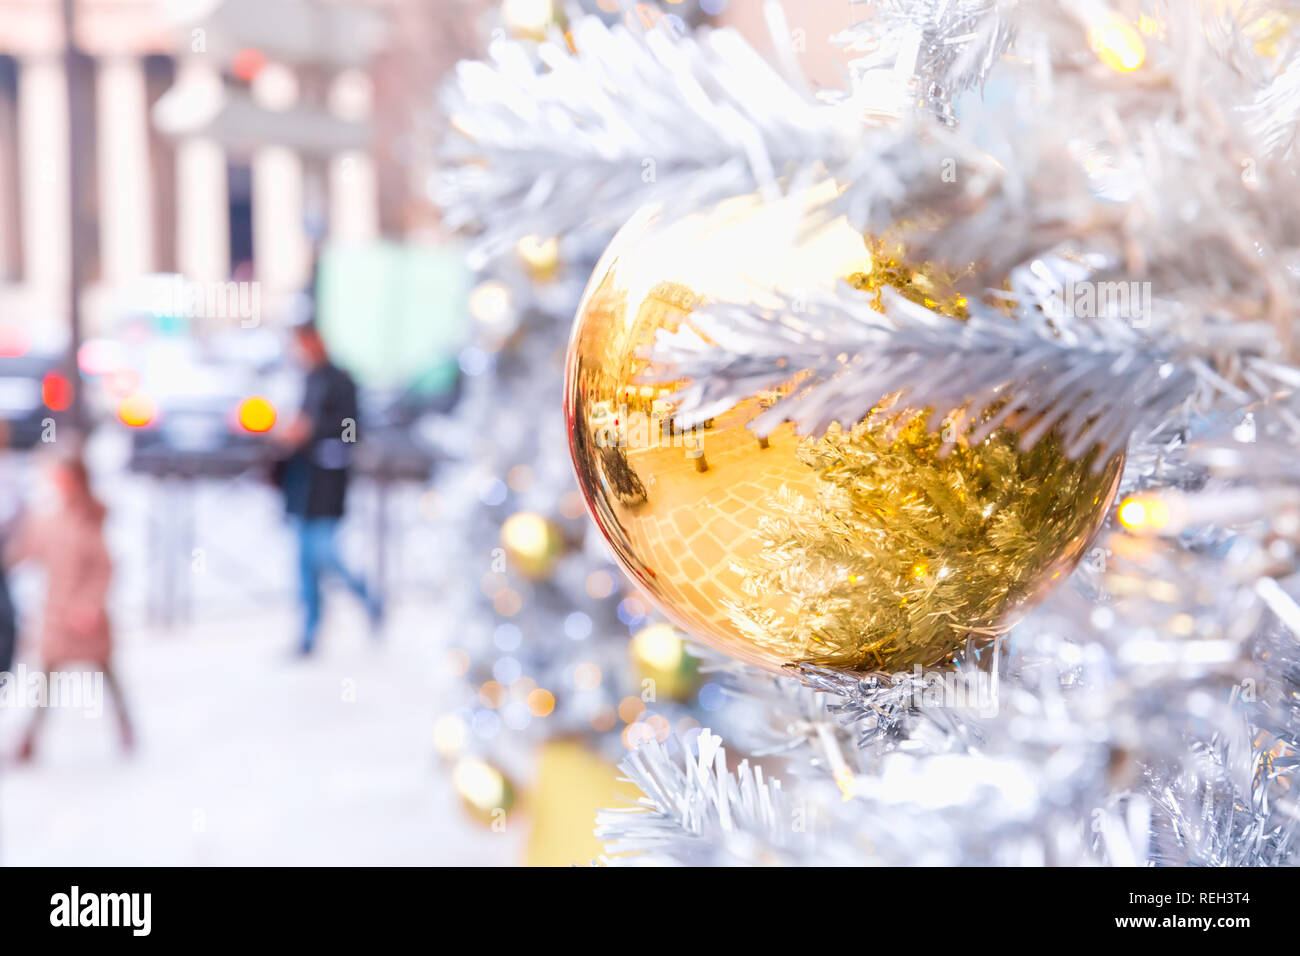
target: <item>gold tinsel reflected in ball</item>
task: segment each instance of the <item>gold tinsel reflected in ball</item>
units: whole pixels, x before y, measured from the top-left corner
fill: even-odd
[[[685,631],[740,659],[768,667],[804,662],[851,670],[896,670],[943,661],[972,639],[985,640],[1003,632],[1021,609],[1070,572],[1103,520],[1119,480],[1120,456],[1095,469],[1093,456],[1071,462],[1053,433],[1025,451],[1013,426],[1003,427],[975,446],[959,434],[931,433],[924,417],[889,417],[831,430],[817,438],[799,437],[788,423],[761,440],[744,426],[776,396],[754,395],[699,427],[683,431],[672,420],[671,385],[646,385],[638,379],[647,362],[638,356],[660,329],[675,330],[702,301],[752,298],[754,280],[789,293],[832,287],[841,278],[868,292],[883,283],[960,321],[966,307],[936,270],[911,270],[890,259],[884,245],[867,243],[841,219],[795,241],[799,197],[771,205],[743,196],[706,213],[667,223],[645,210],[623,229],[598,264],[579,309],[569,354],[566,406],[575,468],[590,511],[624,568]]]

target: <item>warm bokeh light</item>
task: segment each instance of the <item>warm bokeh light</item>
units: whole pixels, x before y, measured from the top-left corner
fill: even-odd
[[[480,701],[486,707],[494,709],[500,707],[506,696],[505,688],[496,680],[489,680],[482,685],[479,692]]]
[[[1139,501],[1130,499],[1124,502],[1119,509],[1119,519],[1124,526],[1131,529],[1142,525],[1146,518],[1146,507]]]
[[[468,734],[468,728],[463,718],[455,714],[450,714],[442,717],[437,720],[434,727],[434,742],[436,750],[445,758],[451,758],[457,756],[464,747]]]
[[[655,714],[648,717],[644,723],[650,730],[654,734],[654,738],[660,742],[666,742],[672,732],[671,724],[662,714]]]
[[[123,398],[117,407],[117,416],[122,423],[130,427],[143,427],[152,423],[157,413],[156,405],[151,397],[141,392],[137,392]]]
[[[633,723],[646,709],[645,704],[639,697],[631,696],[627,696],[621,701],[618,707],[618,717],[626,723]]]
[[[684,642],[671,625],[663,623],[658,623],[642,629],[632,639],[630,649],[634,657],[648,667],[663,671],[671,671],[681,666],[685,650]]]
[[[532,715],[538,717],[546,717],[554,711],[555,703],[555,698],[552,692],[539,688],[530,693],[527,698],[527,707]]]
[[[497,613],[503,617],[512,617],[520,612],[523,606],[522,596],[512,588],[504,588],[493,598],[493,606]]]
[[[58,412],[65,411],[71,406],[73,398],[73,384],[61,373],[54,370],[45,375],[42,381],[42,399],[44,403],[50,410]]]
[[[851,770],[845,766],[841,766],[834,771],[833,777],[845,800],[851,799],[856,793],[856,783],[855,778]]]
[[[251,82],[267,64],[267,57],[262,51],[255,48],[245,48],[238,51],[232,60],[231,71],[235,77],[245,82]]]
[[[277,416],[275,406],[266,398],[259,396],[252,396],[243,400],[239,405],[237,415],[240,426],[250,433],[266,433],[274,426]]]
[[[447,673],[452,676],[461,677],[467,673],[470,665],[470,656],[463,648],[453,648],[446,653],[444,660],[444,666]]]
[[[562,516],[569,519],[575,519],[582,518],[585,514],[585,505],[580,494],[570,490],[562,496],[559,503],[559,511]]]
[[[123,355],[122,346],[117,341],[101,338],[91,338],[82,343],[77,353],[77,362],[79,370],[85,375],[96,376],[109,374],[121,366]]]
[[[513,34],[540,37],[544,34],[545,28],[554,20],[554,10],[552,0],[505,0],[501,5],[501,18]]]
[[[506,481],[511,490],[520,493],[527,491],[534,481],[534,472],[529,466],[521,464],[513,467],[508,471]]]
[[[1117,14],[1111,14],[1106,20],[1089,31],[1089,41],[1093,50],[1106,65],[1119,72],[1130,72],[1140,67],[1145,58],[1145,44],[1137,30]]]
[[[458,762],[453,773],[453,780],[457,791],[470,813],[482,822],[489,822],[494,811],[511,809],[514,800],[513,788],[510,782],[500,770],[481,760],[466,758]]]
[[[511,299],[508,287],[498,280],[487,280],[476,286],[470,293],[468,303],[470,314],[479,321],[489,325],[501,322],[509,316],[511,309]]]
[[[640,594],[631,591],[624,599],[620,606],[625,615],[634,618],[643,617],[650,613],[650,607]]]
[[[520,239],[516,246],[516,251],[534,281],[545,281],[553,278],[558,270],[559,262],[559,245],[555,237],[543,240],[533,234]]]
[[[622,738],[625,745],[628,749],[634,749],[655,739],[656,735],[654,729],[647,723],[638,721],[628,725],[623,732]]]
[[[1169,524],[1170,510],[1168,504],[1154,496],[1128,497],[1118,508],[1118,517],[1121,524],[1128,530],[1136,533],[1151,534],[1157,533]]]
[[[29,351],[31,343],[31,334],[26,328],[15,324],[7,324],[0,327],[0,357],[21,357]]]
[[[587,578],[585,588],[588,596],[596,600],[602,600],[608,597],[614,591],[614,579],[610,573],[602,570],[598,570],[591,573]]]
[[[506,519],[501,528],[500,539],[505,552],[515,569],[530,578],[541,579],[550,575],[563,550],[563,537],[557,525],[547,517],[534,512],[518,512]]]
[[[521,512],[512,515],[504,522],[501,532],[501,539],[507,549],[521,555],[531,557],[540,557],[549,549],[551,541],[550,528],[545,518],[533,512]]]

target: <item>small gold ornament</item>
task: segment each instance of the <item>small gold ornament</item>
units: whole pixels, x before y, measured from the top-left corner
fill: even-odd
[[[682,635],[669,623],[656,623],[643,628],[635,634],[629,644],[629,654],[634,662],[637,679],[642,682],[653,681],[654,699],[684,700],[698,685],[699,661],[687,649]]]
[[[507,558],[519,572],[530,579],[539,580],[549,577],[564,548],[563,535],[557,524],[544,516],[533,512],[518,512],[508,517],[501,527],[500,540]]]
[[[775,395],[754,395],[697,428],[678,429],[668,400],[675,384],[641,384],[642,356],[659,329],[675,330],[701,301],[754,298],[754,282],[789,293],[831,288],[841,277],[870,292],[884,283],[960,322],[967,306],[934,268],[908,269],[839,220],[799,235],[800,196],[774,203],[743,197],[672,223],[645,209],[619,233],[597,265],[578,312],[568,355],[566,409],[575,468],[591,514],[626,571],[678,626],[727,654],[772,669],[802,661],[852,671],[905,669],[947,660],[971,639],[981,642],[1006,631],[1020,611],[1068,575],[1103,521],[1118,485],[1122,454],[1093,469],[1095,453],[1072,462],[1054,433],[1022,451],[1014,420],[974,446],[963,429],[926,430],[926,416],[875,419],[802,438],[788,422],[761,439],[745,426]]]
[[[516,787],[504,772],[494,765],[480,759],[465,757],[456,762],[452,775],[455,788],[467,813],[477,822],[485,826],[497,828],[504,827],[508,814],[514,809],[516,802]]]
[[[553,280],[559,271],[559,243],[555,237],[542,239],[535,235],[528,235],[519,240],[516,245],[516,252],[529,277],[533,282],[544,283]]]

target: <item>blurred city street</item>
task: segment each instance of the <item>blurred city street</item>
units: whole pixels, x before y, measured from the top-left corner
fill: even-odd
[[[118,575],[113,597],[118,630],[115,660],[137,730],[137,751],[124,759],[119,750],[110,703],[101,719],[88,719],[76,710],[51,709],[36,761],[16,766],[12,758],[27,710],[0,708],[0,863],[11,865],[462,864],[507,864],[519,859],[524,827],[492,832],[468,822],[432,745],[432,726],[450,689],[439,665],[452,630],[437,608],[434,582],[395,588],[411,596],[391,603],[382,640],[374,641],[361,607],[339,588],[327,591],[328,613],[316,656],[301,661],[290,654],[300,627],[293,586],[294,544],[272,488],[255,480],[203,481],[170,488],[171,500],[161,507],[159,482],[110,467],[120,450],[112,440],[98,445],[103,490],[118,504],[108,532]],[[358,517],[344,533],[351,561],[370,573],[372,489],[357,487]],[[394,576],[407,566],[418,572],[432,537],[418,533],[393,536]],[[161,580],[174,582],[173,616],[188,608],[188,619],[166,626],[153,621]],[[39,581],[24,577],[13,583],[21,598],[39,588]],[[23,481],[26,467],[11,460],[4,476],[11,482]],[[168,525],[180,523],[192,540],[181,541]],[[420,533],[423,525],[406,521],[400,527]],[[169,509],[187,520],[167,521]],[[29,652],[18,657],[35,667]]]
[[[643,30],[649,7],[489,0],[0,0],[0,865],[575,865],[604,853],[592,829],[598,810],[636,797],[617,789],[617,761],[638,741],[688,729],[722,705],[678,633],[661,621],[618,573],[575,484],[561,394],[568,327],[613,221],[567,236],[539,227],[486,254],[486,221],[460,215],[447,187],[462,108],[444,96],[457,76],[501,40],[561,38],[580,12],[609,28]],[[673,36],[704,22],[759,25],[740,5],[691,3],[664,24]],[[91,702],[59,697],[65,683]]]
[[[111,719],[89,720],[74,712],[52,711],[40,759],[29,767],[5,764],[0,776],[0,860],[12,865],[448,864],[480,865],[509,864],[519,856],[523,830],[492,833],[467,823],[430,744],[432,722],[437,713],[435,607],[410,604],[394,608],[383,644],[370,642],[362,613],[339,598],[315,659],[303,663],[288,656],[297,623],[288,599],[250,614],[166,633],[141,627],[120,635],[118,665],[138,725],[138,752],[125,760],[119,753]],[[22,711],[0,711],[3,752],[10,755]]]

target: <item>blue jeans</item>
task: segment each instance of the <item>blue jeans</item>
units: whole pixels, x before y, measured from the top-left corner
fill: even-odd
[[[348,569],[343,562],[337,548],[336,537],[339,518],[298,518],[297,523],[299,546],[300,595],[303,606],[304,618],[301,651],[308,654],[313,649],[322,613],[322,578],[328,573],[336,575],[366,606],[373,621],[379,615],[378,602],[361,577]]]

